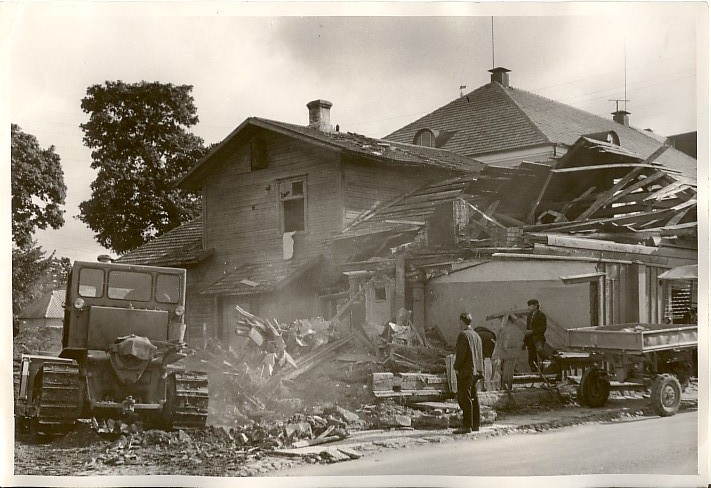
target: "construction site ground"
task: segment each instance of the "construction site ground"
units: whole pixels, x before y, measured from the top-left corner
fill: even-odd
[[[325,444],[294,449],[257,450],[252,453],[235,447],[226,437],[224,429],[213,426],[202,431],[170,433],[163,433],[151,442],[128,446],[121,439],[111,440],[97,434],[87,425],[82,425],[66,436],[48,443],[37,443],[36,439],[18,438],[15,444],[15,475],[39,476],[156,475],[227,476],[278,476],[281,469],[308,464],[346,461],[389,449],[401,449],[429,443],[446,443],[504,435],[525,435],[552,429],[597,422],[624,421],[645,416],[654,416],[647,399],[640,394],[614,395],[603,408],[583,408],[574,403],[519,406],[519,410],[499,411],[495,423],[482,426],[479,432],[466,435],[453,434],[453,429],[420,429],[406,428],[353,430],[347,438]],[[697,390],[693,384],[684,394],[681,410],[697,409]]]
[[[80,421],[74,430],[61,437],[43,439],[19,429],[15,434],[14,475],[29,476],[26,483],[37,483],[35,476],[157,475],[228,476],[263,476],[278,475],[279,470],[300,465],[343,462],[388,449],[400,449],[430,443],[456,442],[464,438],[484,439],[492,436],[521,435],[593,422],[621,421],[642,416],[653,416],[648,399],[638,392],[613,393],[604,408],[584,408],[576,403],[575,385],[558,383],[555,394],[541,383],[515,385],[513,406],[503,392],[479,392],[483,425],[479,432],[463,436],[452,433],[460,424],[460,413],[454,399],[423,405],[409,398],[385,399],[375,397],[371,380],[373,374],[388,371],[388,367],[355,344],[346,343],[322,359],[315,366],[296,378],[279,381],[271,388],[266,388],[270,378],[260,371],[241,369],[232,352],[218,349],[199,351],[186,359],[185,368],[207,370],[210,383],[210,402],[207,428],[182,431],[161,431],[134,424],[115,423],[112,433],[100,432],[87,420]],[[60,332],[53,330],[38,330],[21,334],[14,341],[14,358],[17,367],[21,353],[59,353]],[[682,409],[697,409],[698,386],[693,381],[682,397]]]

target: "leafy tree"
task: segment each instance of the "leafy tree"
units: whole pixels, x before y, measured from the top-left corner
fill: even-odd
[[[98,170],[97,179],[91,184],[92,194],[90,199],[80,204],[80,218],[95,232],[97,241],[105,247],[120,254],[129,251],[195,217],[200,211],[200,196],[175,188],[175,184],[205,153],[202,139],[190,133],[186,129],[199,122],[191,93],[192,86],[145,82],[130,84],[119,81],[108,81],[101,85],[90,86],[81,104],[83,111],[89,114],[89,121],[81,126],[84,132],[84,144],[93,150],[91,167]]]
[[[57,258],[53,254],[46,258],[41,248],[33,244],[22,248],[12,248],[12,292],[13,326],[14,333],[18,331],[18,315],[29,304],[51,290],[61,290],[66,288],[68,274],[71,269],[71,262],[67,257]]]
[[[15,245],[20,248],[32,247],[32,234],[38,229],[45,229],[49,226],[56,229],[64,224],[63,211],[60,207],[65,203],[66,189],[59,155],[55,153],[53,145],[46,149],[41,148],[35,136],[23,132],[17,124],[11,124],[11,180],[12,238]]]

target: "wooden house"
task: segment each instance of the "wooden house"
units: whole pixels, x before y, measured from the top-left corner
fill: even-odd
[[[339,273],[332,273],[327,239],[342,230],[361,214],[407,190],[432,181],[479,170],[484,166],[474,160],[444,150],[370,138],[332,128],[330,122],[331,102],[316,100],[308,104],[309,124],[304,126],[253,117],[245,120],[178,182],[183,188],[200,191],[203,199],[202,216],[121,257],[118,262],[183,266],[188,268],[188,336],[198,340],[211,336],[226,337],[237,319],[236,305],[256,314],[285,321],[335,314],[337,302],[349,300]]]

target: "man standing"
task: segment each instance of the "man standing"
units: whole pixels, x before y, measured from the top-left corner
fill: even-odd
[[[457,373],[457,392],[458,402],[463,412],[463,423],[462,428],[455,430],[455,434],[464,434],[479,430],[480,424],[480,408],[477,393],[477,382],[483,375],[483,358],[482,343],[480,337],[471,327],[472,317],[467,313],[462,313],[459,318],[461,331],[457,337],[456,354],[454,368]]]
[[[516,316],[505,315],[502,321],[502,328],[499,333],[498,338],[493,356],[495,362],[500,361],[501,377],[501,387],[510,394],[512,394],[513,376],[518,355],[518,347],[520,339],[517,336],[517,329],[515,325]]]
[[[473,329],[479,336],[481,340],[484,362],[484,372],[483,391],[485,391],[493,389],[492,382],[493,376],[492,357],[496,344],[496,336],[494,332],[487,328],[482,326],[479,326]]]
[[[540,306],[538,299],[532,299],[527,302],[529,312],[527,318],[527,324],[522,348],[528,348],[528,363],[532,373],[538,371],[538,359],[539,351],[543,351],[545,344],[545,334],[547,326],[547,318],[545,314],[539,310]]]

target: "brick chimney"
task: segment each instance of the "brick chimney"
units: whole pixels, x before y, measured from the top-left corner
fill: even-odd
[[[309,112],[309,127],[317,129],[324,132],[331,132],[332,130],[330,123],[330,109],[333,105],[330,101],[320,99],[309,102],[307,105]]]
[[[630,113],[624,110],[618,110],[612,113],[614,121],[621,124],[625,126],[629,126],[629,115]]]
[[[509,87],[509,76],[508,74],[511,70],[501,67],[497,67],[487,71],[491,73],[491,82],[496,82],[505,87]]]

